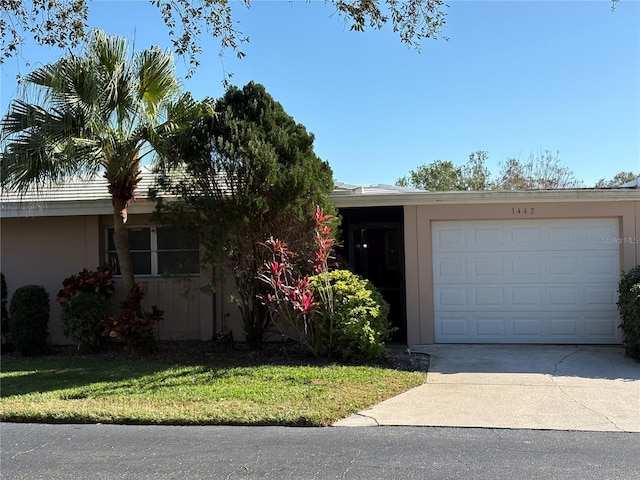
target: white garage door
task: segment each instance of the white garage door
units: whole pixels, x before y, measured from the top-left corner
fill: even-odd
[[[445,221],[432,223],[434,291],[435,339],[437,343],[499,343],[620,344],[619,319],[616,305],[619,276],[619,245],[614,241],[619,235],[618,221],[614,219],[530,220],[495,221]]]

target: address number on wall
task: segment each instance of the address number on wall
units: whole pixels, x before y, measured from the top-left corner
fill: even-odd
[[[511,207],[511,215],[529,216],[533,215],[536,213],[534,207]]]

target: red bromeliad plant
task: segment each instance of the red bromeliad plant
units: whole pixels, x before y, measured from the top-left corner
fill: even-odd
[[[322,209],[318,206],[316,206],[315,213],[315,220],[316,224],[315,229],[316,254],[313,263],[313,268],[314,274],[316,274],[328,271],[328,262],[331,257],[332,252],[335,245],[335,239],[332,234],[332,229],[328,222],[334,216],[330,215],[325,215]]]
[[[271,287],[271,291],[262,298],[269,310],[273,322],[283,335],[292,334],[308,349],[315,353],[313,329],[311,322],[313,310],[316,306],[313,290],[309,284],[308,275],[303,276],[298,272],[292,259],[298,255],[288,249],[286,242],[272,238],[261,244],[270,250],[271,258],[265,262],[263,269],[259,274],[259,278]]]
[[[325,308],[332,309],[331,287],[322,290],[320,302],[315,297],[315,291],[309,281],[309,275],[302,273],[300,263],[293,261],[298,255],[290,250],[285,242],[272,238],[261,244],[270,250],[271,258],[267,260],[259,274],[259,278],[271,286],[271,291],[263,299],[271,314],[273,322],[279,329],[283,335],[289,335],[292,331],[296,339],[315,355],[319,355],[323,348],[321,330],[327,327],[315,323],[313,314],[321,302]],[[325,214],[319,206],[315,209],[315,232],[314,237],[316,246],[313,258],[308,260],[315,275],[327,273],[329,269],[328,263],[331,257],[335,241],[332,235],[332,229],[328,222],[333,217]],[[329,326],[329,339],[331,336],[331,326]]]

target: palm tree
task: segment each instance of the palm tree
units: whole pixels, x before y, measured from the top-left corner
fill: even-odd
[[[140,178],[140,162],[143,157],[153,152],[160,135],[172,129],[166,113],[180,110],[171,101],[177,98],[179,86],[171,53],[154,47],[132,55],[125,39],[94,29],[81,55],[70,54],[56,62],[37,69],[25,77],[29,94],[33,94],[34,104],[18,99],[12,101],[7,114],[2,121],[2,185],[18,191],[60,182],[74,176],[104,172],[112,199],[114,220],[114,239],[123,284],[128,292],[134,288],[135,283],[126,225],[128,207]]]

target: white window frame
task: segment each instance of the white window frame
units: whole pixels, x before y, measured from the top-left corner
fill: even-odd
[[[136,277],[150,278],[155,277],[161,277],[165,274],[159,273],[158,263],[158,248],[157,233],[158,229],[172,227],[160,227],[148,225],[128,225],[126,228],[130,230],[141,229],[149,229],[150,235],[150,248],[149,252],[151,273],[145,274],[134,273]],[[105,259],[105,263],[109,265],[109,256],[112,252],[117,254],[116,250],[109,250],[109,232],[114,230],[114,226],[107,226],[104,230],[104,241],[105,249],[104,253]],[[164,249],[160,252],[189,252],[195,250],[187,249]],[[200,276],[200,271],[196,272],[183,274],[174,274],[171,276]],[[117,278],[121,277],[121,274],[112,274]],[[132,251],[135,252],[147,252],[147,250]]]

